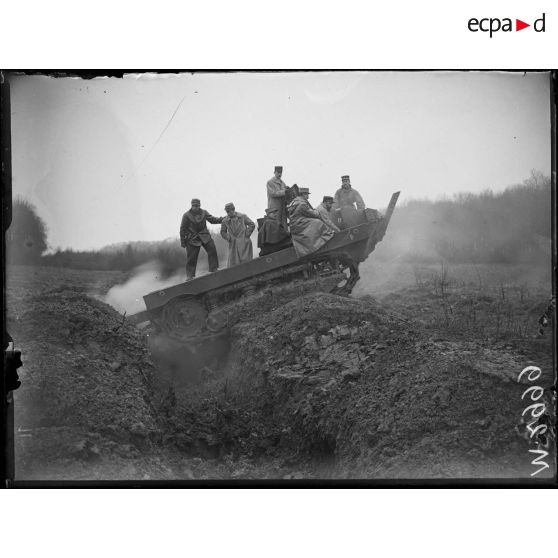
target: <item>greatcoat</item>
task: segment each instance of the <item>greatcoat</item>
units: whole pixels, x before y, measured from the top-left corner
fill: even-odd
[[[365,204],[359,192],[352,188],[346,190],[342,188],[337,190],[334,196],[334,203],[333,207],[336,209],[340,209],[346,207],[350,207],[354,209],[356,203],[356,209],[360,210],[365,209]]]
[[[333,209],[329,211],[326,207],[323,202],[318,205],[316,209],[320,214],[324,222],[332,228],[335,232],[339,232],[339,227],[332,221],[337,218],[336,213]]]
[[[258,220],[259,224],[258,231],[258,246],[260,249],[260,256],[266,255],[283,249],[292,245],[290,234],[280,221],[273,216],[267,215],[262,220]]]
[[[326,242],[332,238],[335,231],[322,221],[319,213],[311,207],[310,203],[301,196],[297,196],[288,206],[289,222],[289,227],[294,247],[299,258],[315,251],[322,247]]]
[[[253,259],[253,251],[252,244],[250,237],[255,228],[254,222],[246,215],[236,211],[233,217],[228,216],[224,217],[221,226],[221,235],[229,244],[229,251],[227,267],[231,267]]]
[[[287,227],[287,214],[285,202],[285,190],[287,189],[287,185],[281,179],[274,176],[266,183],[267,190],[268,208],[278,209],[277,219],[282,223],[285,228]]]

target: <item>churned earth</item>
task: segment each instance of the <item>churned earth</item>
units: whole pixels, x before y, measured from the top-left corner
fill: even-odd
[[[366,273],[351,299],[323,293],[304,294],[233,327],[227,340],[229,352],[203,366],[182,355],[171,372],[155,368],[147,351],[146,331],[131,326],[102,299],[112,285],[125,282],[129,276],[116,272],[91,272],[17,265],[7,270],[8,329],[22,353],[21,386],[15,393],[16,478],[21,480],[264,479],[372,479],[529,478],[537,468],[531,464],[534,442],[526,439],[522,414],[530,402],[523,392],[532,385],[543,386],[548,419],[555,425],[551,387],[553,383],[551,327],[541,336],[537,320],[548,295],[544,276],[538,283],[510,283],[511,269],[488,281],[494,269],[465,273],[431,267],[420,276],[411,266],[391,266],[392,278]],[[541,367],[542,375],[534,383],[517,375],[528,365]],[[549,454],[549,467],[536,476],[550,478],[556,471]]]

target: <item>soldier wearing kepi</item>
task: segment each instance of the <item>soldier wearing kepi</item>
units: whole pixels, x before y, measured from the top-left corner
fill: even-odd
[[[281,180],[283,168],[282,166],[275,166],[274,175],[267,183],[267,188],[268,208],[272,208],[277,209],[278,213],[277,218],[283,225],[287,229],[287,214],[285,201],[285,197],[288,186]]]
[[[237,212],[233,203],[229,203],[225,205],[225,209],[227,216],[223,218],[220,234],[229,243],[229,253],[227,267],[231,267],[253,259],[253,252],[252,243],[250,237],[255,228],[255,224],[247,215]]]
[[[333,209],[333,197],[329,196],[324,196],[321,204],[317,206],[316,210],[320,213],[322,220],[328,225],[336,232],[340,231],[339,227],[336,224],[338,217],[337,215],[338,211]]]
[[[183,215],[180,228],[180,232],[181,246],[187,250],[187,262],[186,266],[187,280],[193,279],[195,276],[200,247],[203,246],[207,253],[208,257],[208,264],[210,273],[218,270],[219,265],[217,252],[215,244],[207,227],[207,222],[214,224],[219,224],[223,222],[223,217],[214,217],[205,210],[201,209],[200,199],[194,198],[191,202],[191,209]]]
[[[308,200],[310,192],[308,188],[298,188],[299,195],[289,204],[288,209],[292,242],[298,257],[302,257],[319,249],[329,240],[334,236],[335,231],[322,220],[319,212],[313,209]]]
[[[365,209],[365,204],[361,196],[357,190],[353,189],[350,182],[350,178],[347,174],[342,177],[342,187],[336,191],[334,198],[334,209],[341,209],[349,207],[354,209],[356,203],[356,209],[361,210]]]

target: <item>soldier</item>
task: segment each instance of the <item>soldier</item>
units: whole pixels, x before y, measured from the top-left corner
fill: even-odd
[[[299,257],[309,254],[321,248],[334,234],[334,230],[321,220],[320,213],[313,209],[308,201],[310,192],[308,188],[298,188],[299,195],[288,205],[288,210],[290,225],[290,230],[294,247]]]
[[[278,212],[277,208],[266,208],[266,215],[262,220],[258,220],[259,224],[258,233],[258,246],[260,249],[259,255],[263,256],[292,246],[291,238],[287,230],[277,218]]]
[[[275,166],[274,175],[267,183],[268,208],[275,208],[279,211],[277,217],[286,229],[287,227],[287,214],[285,201],[285,197],[288,186],[281,180],[283,168],[282,166]]]
[[[322,220],[328,225],[336,232],[340,231],[339,227],[335,224],[338,220],[337,210],[332,209],[333,203],[333,197],[329,196],[324,196],[321,204],[317,206],[316,210],[320,213]]]
[[[218,270],[219,265],[217,252],[215,244],[207,227],[206,221],[213,224],[219,224],[223,222],[223,217],[214,217],[205,210],[201,209],[200,199],[194,198],[191,202],[191,209],[183,215],[180,228],[180,232],[181,246],[187,250],[187,262],[186,266],[187,280],[193,279],[195,275],[198,257],[201,245],[206,250],[208,257],[209,271],[214,272]]]
[[[356,203],[356,209],[361,210],[365,209],[365,204],[360,194],[356,190],[351,187],[350,178],[347,174],[342,177],[342,187],[336,191],[335,195],[334,204],[335,209],[342,209],[346,207],[353,208],[354,210]]]
[[[220,234],[229,243],[229,252],[227,268],[253,259],[253,252],[252,243],[250,237],[255,228],[254,222],[246,215],[235,211],[235,207],[233,203],[229,203],[225,205],[225,209],[227,216],[223,218]]]

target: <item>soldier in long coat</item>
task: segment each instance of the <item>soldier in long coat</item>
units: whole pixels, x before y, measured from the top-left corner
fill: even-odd
[[[335,231],[325,223],[320,217],[320,213],[313,209],[308,201],[310,191],[306,188],[299,188],[299,196],[294,199],[288,206],[289,221],[289,227],[294,247],[298,256],[301,257],[311,253],[319,249],[329,240],[333,237]]]
[[[293,246],[289,232],[277,218],[278,212],[277,208],[266,208],[266,216],[261,220],[257,220],[260,224],[258,228],[258,246],[260,249],[259,255],[262,256]]]
[[[285,201],[285,197],[288,186],[281,180],[283,168],[282,166],[275,166],[274,175],[267,183],[267,190],[268,208],[272,208],[277,209],[278,213],[277,217],[286,229],[287,227],[287,213]]]
[[[252,243],[250,237],[255,228],[255,223],[246,215],[235,211],[235,205],[229,202],[225,207],[227,216],[223,218],[221,226],[221,235],[229,244],[229,253],[227,267],[231,267],[253,259],[253,252]]]
[[[340,231],[339,227],[335,223],[334,221],[337,221],[337,210],[332,209],[333,201],[333,197],[329,196],[324,196],[321,204],[317,206],[316,210],[320,213],[322,220],[328,225],[336,232]]]
[[[186,267],[187,279],[189,280],[195,277],[198,257],[202,245],[208,254],[208,264],[210,273],[218,270],[219,264],[216,247],[209,231],[208,231],[206,222],[214,224],[221,224],[223,217],[213,217],[208,211],[201,209],[200,199],[194,198],[191,202],[191,209],[183,215],[180,228],[180,232],[181,246],[187,250],[187,262]]]
[[[356,209],[361,210],[365,209],[365,204],[362,197],[357,190],[353,189],[350,182],[350,178],[347,174],[342,177],[342,187],[336,191],[334,198],[334,209],[342,209],[348,207],[354,209],[356,204]]]

